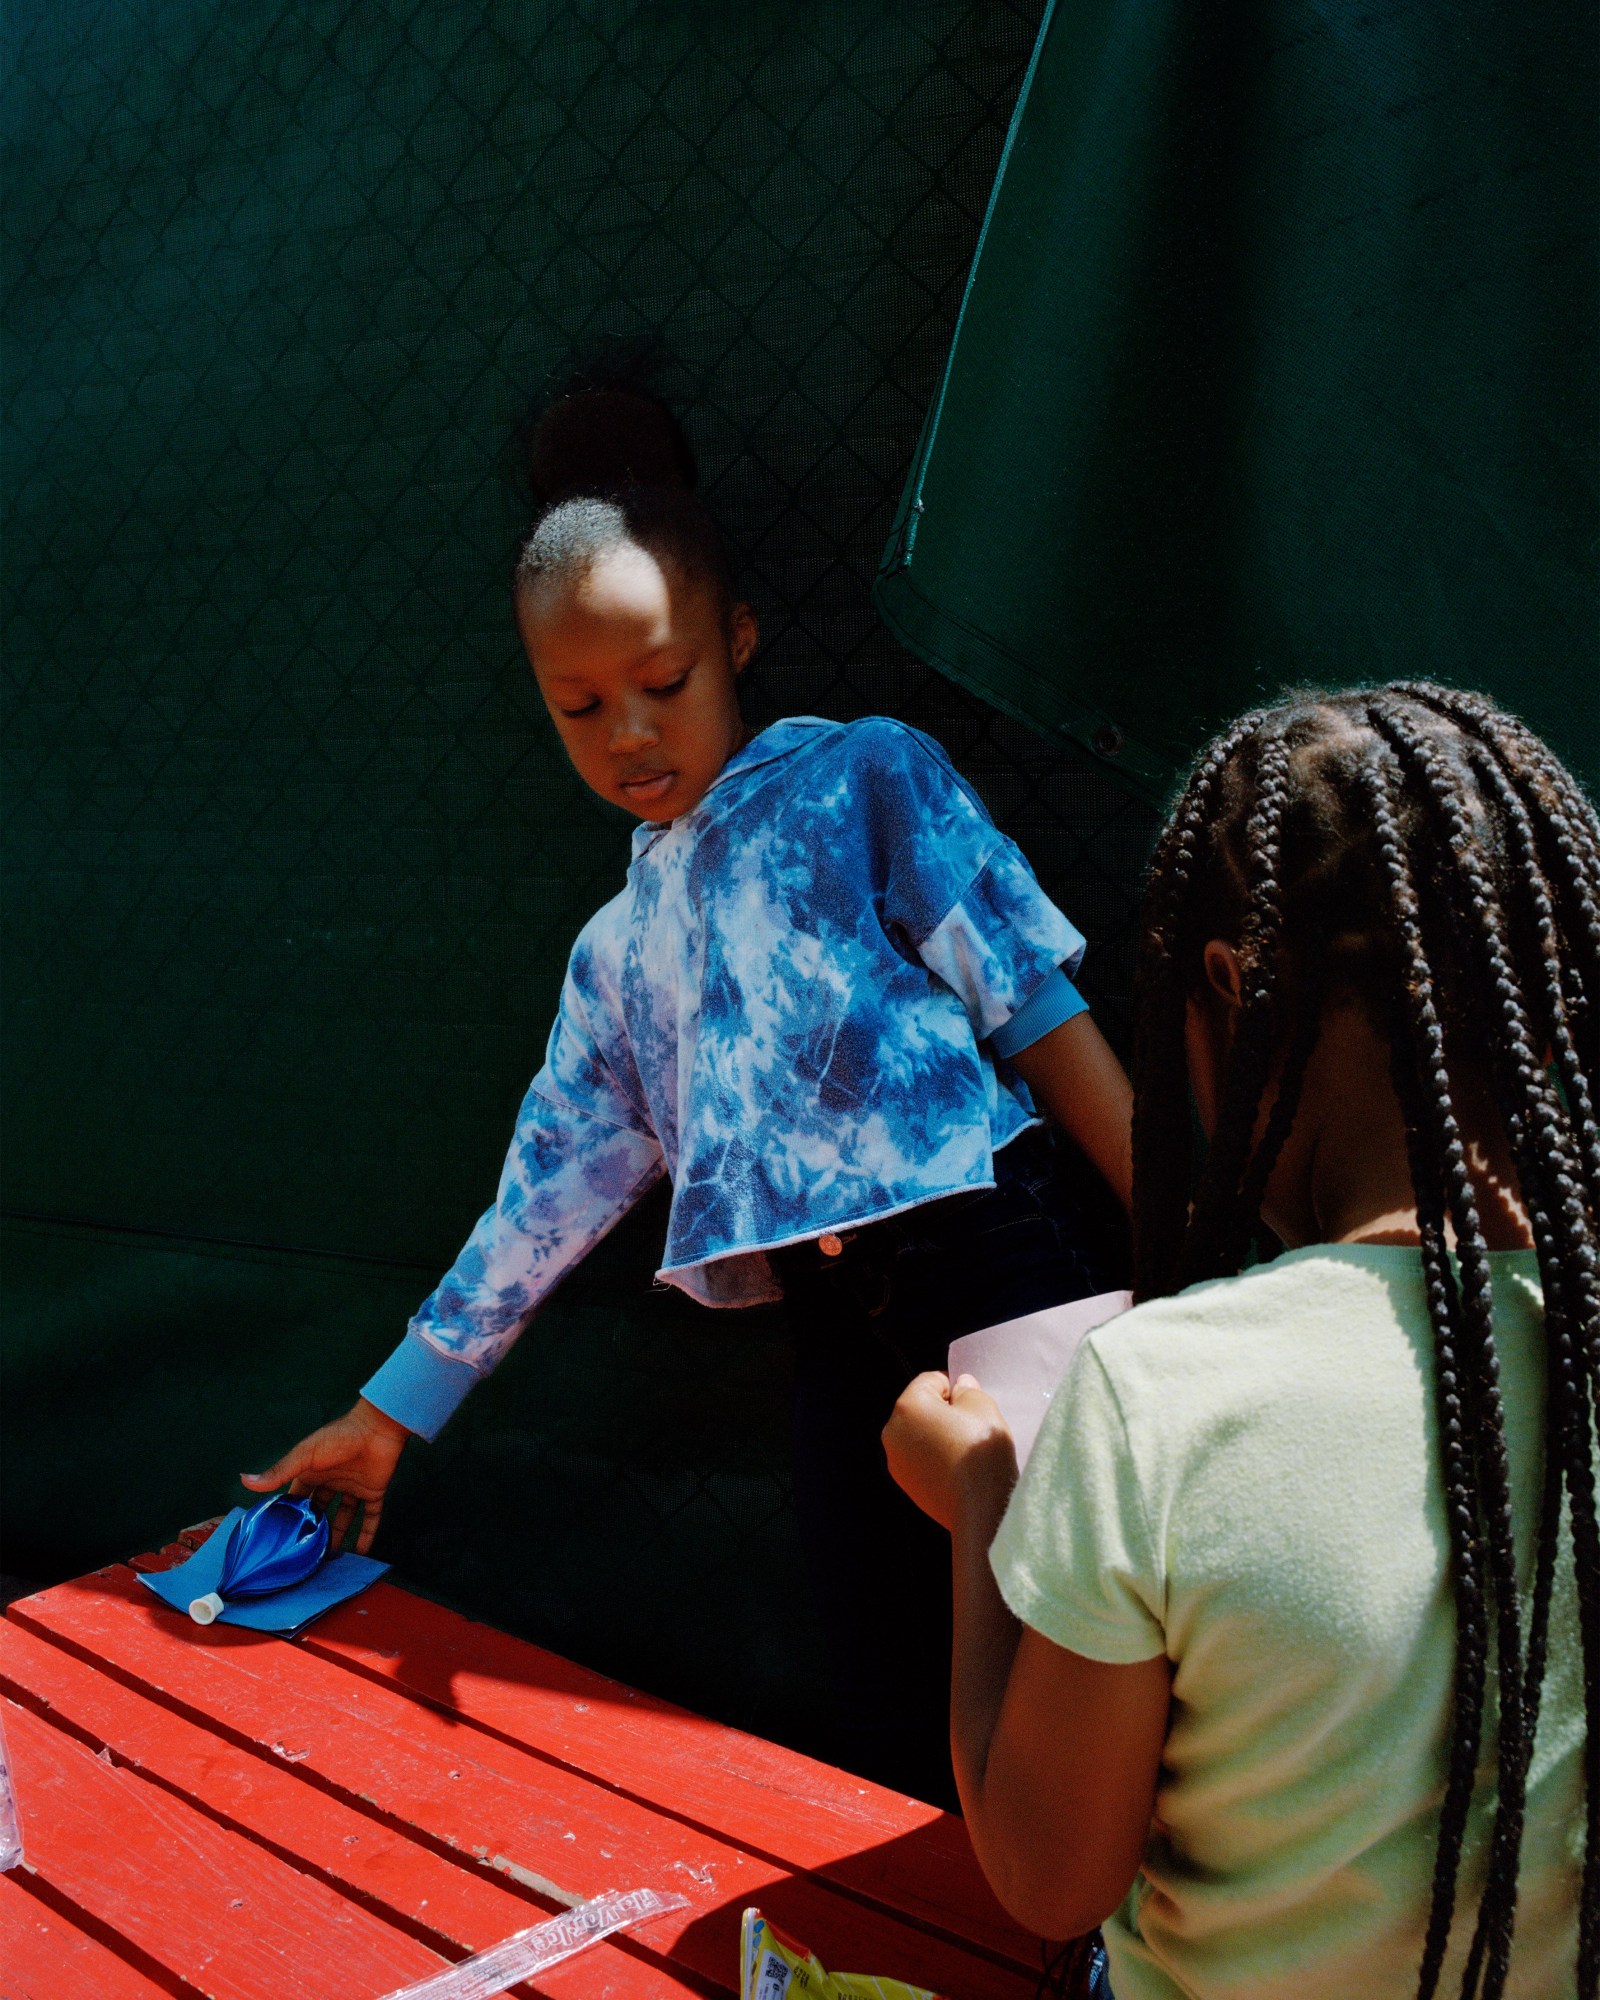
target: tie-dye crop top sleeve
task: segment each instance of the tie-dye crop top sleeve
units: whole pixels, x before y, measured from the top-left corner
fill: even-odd
[[[674,1184],[660,1278],[710,1305],[748,1305],[778,1296],[766,1251],[993,1182],[993,1154],[1038,1120],[1025,1088],[1002,1060],[1084,1005],[1071,984],[1084,940],[1040,888],[1025,860],[930,738],[879,717],[848,725],[796,717],[765,730],[732,759],[691,814],[636,829],[627,886],[588,923],[574,950],[546,1060],[523,1105],[495,1204],[365,1394],[410,1428],[432,1437],[471,1384],[492,1368],[550,1289],[663,1171]]]
[[[475,1381],[494,1367],[542,1299],[664,1172],[662,1150],[637,1105],[611,1071],[590,1028],[585,987],[595,984],[587,931],[574,952],[544,1063],[523,1099],[493,1205],[480,1219],[448,1274],[413,1317],[405,1340],[362,1393],[419,1435],[434,1437]]]
[[[886,919],[914,948],[919,958],[962,1002],[977,1042],[988,1041],[1010,1024],[1062,967],[1073,973],[1081,961],[1085,942],[1043,891],[1020,849],[996,828],[983,805],[932,740],[899,725],[880,725],[911,741],[884,773],[877,800],[878,813],[897,842],[888,864],[884,901]],[[1067,1004],[1057,1019],[1083,1008],[1079,999]]]

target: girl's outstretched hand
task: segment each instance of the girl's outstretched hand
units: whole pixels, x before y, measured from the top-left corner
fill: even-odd
[[[241,1484],[253,1491],[267,1494],[287,1484],[292,1497],[310,1494],[318,1507],[332,1513],[330,1547],[339,1548],[344,1542],[359,1505],[365,1510],[354,1552],[366,1554],[380,1522],[386,1491],[411,1432],[361,1397],[348,1413],[313,1432],[261,1474],[241,1474]]]
[[[882,1436],[891,1475],[919,1508],[950,1531],[963,1506],[976,1501],[990,1511],[1003,1505],[1018,1475],[1014,1442],[996,1404],[969,1374],[960,1376],[953,1385],[946,1374],[933,1370],[914,1379],[900,1397]]]

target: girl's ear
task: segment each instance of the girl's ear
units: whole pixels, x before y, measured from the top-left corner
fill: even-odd
[[[729,614],[729,638],[730,656],[736,676],[743,671],[756,651],[759,639],[759,627],[754,612],[747,603],[740,602],[733,605]]]
[[[1214,938],[1206,944],[1203,954],[1203,965],[1208,984],[1217,996],[1235,1010],[1242,1004],[1242,970],[1238,954],[1234,947],[1224,940]]]
[[[1236,1014],[1242,1004],[1242,976],[1237,950],[1223,939],[1213,939],[1206,944],[1202,958],[1207,988],[1190,997],[1186,1005],[1184,1035],[1189,1078],[1202,1128],[1209,1137],[1215,1131]]]

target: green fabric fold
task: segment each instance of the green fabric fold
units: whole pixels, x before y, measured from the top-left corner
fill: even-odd
[[[909,648],[1001,709],[1098,757],[1158,801],[1209,730],[1291,681],[1338,683],[1416,674],[1485,689],[1525,716],[1592,785],[1600,776],[1600,621],[1596,615],[1596,15],[1540,0],[1527,7],[1269,4],[1219,13],[1149,0],[1081,0],[1047,13],[992,196],[943,381],[911,469],[875,591],[881,615]]]

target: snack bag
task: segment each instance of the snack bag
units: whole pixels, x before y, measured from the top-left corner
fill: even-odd
[[[741,1932],[741,1971],[740,2000],[942,2000],[940,1995],[892,1978],[855,1974],[829,1974],[813,1953],[776,1930],[754,1907],[744,1910]]]

